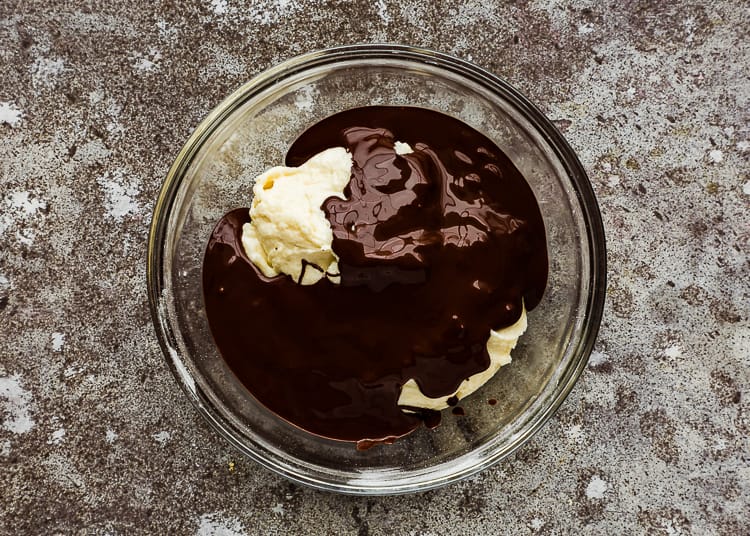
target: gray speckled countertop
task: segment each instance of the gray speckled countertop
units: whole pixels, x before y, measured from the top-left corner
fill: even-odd
[[[253,1],[211,0],[185,2],[0,0],[0,534],[199,534],[203,535],[340,533],[345,534],[741,534],[750,518],[750,173],[750,6],[737,2],[570,2],[566,0],[454,2],[381,1],[325,3],[296,0]],[[556,121],[588,169],[602,208],[609,246],[609,293],[600,336],[587,371],[558,413],[531,442],[501,464],[461,484],[419,495],[374,499],[344,497],[301,488],[242,458],[205,424],[178,388],[166,366],[149,320],[144,265],[150,212],[164,176],[180,146],[200,120],[232,90],[270,65],[299,53],[333,45],[368,41],[392,41],[429,47],[468,59],[508,79]]]

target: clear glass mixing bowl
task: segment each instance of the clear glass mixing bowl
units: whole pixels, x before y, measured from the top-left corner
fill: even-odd
[[[314,52],[282,63],[257,76],[226,99],[197,128],[179,154],[166,179],[154,210],[148,253],[148,289],[155,328],[168,363],[190,400],[221,435],[247,456],[294,481],[319,488],[353,494],[395,494],[430,489],[464,478],[501,460],[527,441],[547,421],[568,394],[585,366],[598,330],[605,295],[605,240],[597,203],[584,169],[565,139],[535,106],[503,80],[469,63],[431,51],[392,45],[359,45]],[[393,444],[358,452],[353,444],[322,439],[284,422],[255,400],[235,378],[215,348],[207,323],[202,299],[201,276],[203,253],[213,225],[230,209],[251,204],[253,178],[270,166],[281,164],[287,148],[307,127],[325,117],[348,108],[377,104],[418,106],[441,111],[459,119],[491,138],[513,161],[528,180],[538,200],[546,227],[550,265],[548,288],[540,305],[529,313],[529,327],[513,354],[513,360],[480,390],[461,402],[467,415],[460,417],[444,412],[442,425],[435,430],[421,429]]]

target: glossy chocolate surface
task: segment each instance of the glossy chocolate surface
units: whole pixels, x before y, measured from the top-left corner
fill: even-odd
[[[452,117],[425,109],[401,107],[366,107],[341,112],[310,127],[289,149],[285,164],[296,166],[329,147],[345,146],[353,156],[352,178],[345,191],[346,199],[330,198],[322,204],[334,234],[333,250],[340,258],[341,285],[324,280],[305,287],[285,276],[267,279],[251,263],[241,248],[242,225],[250,219],[247,208],[231,211],[216,225],[206,252],[203,277],[206,312],[215,341],[230,368],[257,399],[282,418],[312,433],[368,446],[374,442],[388,442],[415,429],[424,420],[432,426],[439,422],[434,412],[406,413],[396,405],[402,384],[413,377],[424,394],[431,397],[450,395],[463,380],[490,365],[486,345],[490,330],[503,328],[517,321],[523,304],[530,310],[541,300],[547,277],[546,239],[542,219],[531,189],[507,156],[485,136]],[[413,153],[398,155],[393,147],[396,140],[410,144]]]

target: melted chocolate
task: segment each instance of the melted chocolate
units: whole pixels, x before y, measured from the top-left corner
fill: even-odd
[[[323,279],[314,285],[301,286],[286,276],[266,278],[248,261],[241,244],[242,225],[249,220],[248,208],[234,210],[219,221],[209,241],[204,262],[203,281],[206,310],[212,334],[227,364],[255,397],[282,418],[316,435],[356,442],[363,449],[376,442],[389,442],[412,431],[422,422],[437,426],[439,414],[427,411],[405,412],[396,405],[402,384],[412,377],[428,397],[451,395],[463,380],[490,365],[486,345],[490,330],[503,328],[518,320],[523,303],[530,310],[540,302],[547,279],[546,241],[542,219],[531,189],[509,159],[488,138],[456,119],[427,109],[403,107],[365,107],[341,112],[310,127],[290,148],[285,163],[296,166],[329,147],[345,146],[355,160],[345,199],[329,198],[322,205],[334,233],[333,250],[339,256],[340,286]],[[408,143],[415,152],[401,156],[394,151],[394,140]]]

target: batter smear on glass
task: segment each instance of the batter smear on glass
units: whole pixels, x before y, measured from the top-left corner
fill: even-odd
[[[488,347],[491,331],[514,325],[540,302],[546,285],[548,265],[545,233],[540,211],[530,187],[511,161],[490,139],[457,119],[422,108],[373,106],[343,111],[312,126],[291,145],[284,164],[297,168],[329,148],[345,148],[353,164],[342,196],[324,198],[321,207],[333,236],[330,268],[303,260],[299,275],[267,275],[250,260],[242,242],[243,226],[251,221],[249,208],[234,209],[219,221],[209,240],[203,267],[203,290],[208,321],[217,346],[233,373],[261,403],[285,420],[315,435],[358,443],[359,447],[396,440],[425,422],[432,427],[440,421],[438,411],[399,406],[400,393],[410,379],[426,398],[451,397],[466,379],[490,367]],[[299,284],[316,272],[315,283]]]

